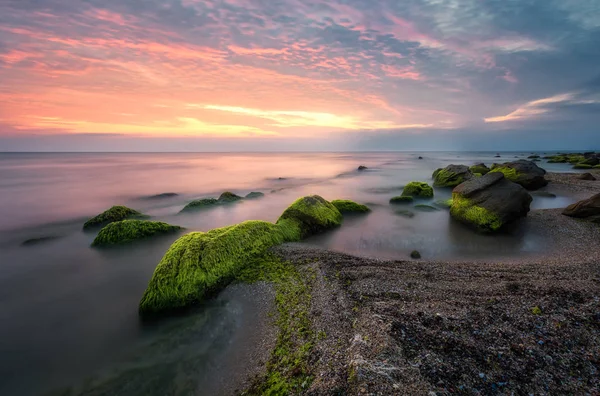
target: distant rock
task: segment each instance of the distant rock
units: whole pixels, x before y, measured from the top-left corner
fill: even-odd
[[[531,155],[526,158],[531,159],[537,159],[541,157],[538,155]]]
[[[481,177],[472,179],[456,187],[453,191],[453,199],[450,211],[452,217],[472,227],[481,232],[490,233],[499,231],[507,225],[527,215],[532,199],[531,195],[520,185],[512,182],[499,172],[491,172]]]
[[[412,259],[420,259],[421,257],[421,255],[419,251],[415,250],[413,250],[410,255]]]
[[[338,209],[340,213],[344,214],[357,213],[366,213],[370,211],[370,210],[366,205],[360,204],[350,200],[334,200],[330,202]]]
[[[593,181],[597,180],[591,173],[585,172],[587,173],[583,173],[575,177],[578,179],[581,180]]]
[[[363,171],[368,169],[369,168],[363,165],[361,165],[356,169],[359,171]]]
[[[119,245],[130,243],[137,240],[144,239],[158,235],[172,233],[181,230],[181,227],[168,224],[163,222],[140,220],[125,220],[117,222],[113,222],[102,228],[93,242],[92,246],[98,247],[102,246]]]
[[[189,203],[182,209],[180,213],[183,212],[187,212],[199,210],[208,208],[219,204],[218,200],[214,198],[201,198],[203,199],[198,199],[193,201]]]
[[[434,184],[435,187],[454,187],[464,182],[473,178],[473,172],[467,166],[463,165],[456,165],[452,164],[447,166],[446,168],[436,170],[433,174]]]
[[[24,246],[29,246],[36,245],[53,241],[61,237],[57,236],[43,236],[41,237],[37,237],[28,239],[22,242],[23,247]]]
[[[179,194],[171,192],[166,192],[168,193],[162,193],[154,195],[146,196],[147,197],[142,197],[142,199],[149,200],[156,200],[172,198],[178,196]]]
[[[415,199],[411,196],[401,195],[403,196],[396,196],[391,198],[389,202],[391,204],[405,204],[412,203],[414,200]]]
[[[494,173],[498,172],[503,173],[507,179],[524,187],[528,190],[536,190],[547,185],[548,183],[545,178],[546,171],[535,164],[534,162],[525,160],[516,160],[518,161],[509,162],[502,164],[494,164],[489,173],[495,172]]]
[[[415,213],[409,210],[403,209],[399,209],[394,211],[395,214],[401,216],[408,218],[413,218],[415,215]]]
[[[256,199],[264,197],[265,194],[261,192],[251,192],[244,197],[247,199]]]
[[[231,192],[227,191],[222,193],[218,199],[219,203],[229,203],[236,202],[243,199],[243,198]]]
[[[595,195],[588,199],[580,201],[569,206],[561,214],[571,217],[582,218],[596,222],[600,221],[600,193]]]
[[[148,217],[137,211],[127,207],[118,205],[119,206],[114,206],[100,214],[90,219],[84,223],[83,228],[85,229],[89,229],[97,227],[101,227],[113,222],[134,218],[141,218]]]
[[[421,160],[424,158],[421,156],[419,156],[418,159]]]

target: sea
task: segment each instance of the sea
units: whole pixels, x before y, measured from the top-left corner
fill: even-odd
[[[403,152],[287,153],[0,153],[0,395],[89,394],[222,394],[230,372],[243,366],[245,348],[256,339],[265,319],[254,314],[261,299],[256,289],[240,285],[229,288],[190,314],[149,324],[139,321],[138,303],[158,262],[174,240],[184,232],[208,230],[252,219],[274,221],[298,197],[317,194],[329,200],[350,199],[372,207],[368,215],[347,218],[339,229],[311,238],[303,243],[358,255],[406,261],[415,249],[427,260],[497,259],[538,253],[548,247],[544,237],[530,231],[525,223],[506,234],[494,236],[479,235],[451,219],[447,210],[420,211],[404,206],[415,214],[410,218],[388,202],[410,181],[431,181],[432,171],[447,165],[504,162],[534,154],[529,152]],[[97,249],[89,247],[96,234],[82,231],[84,221],[114,205],[126,205],[158,220],[185,227],[185,231],[113,249]],[[188,202],[198,198],[218,196],[226,190],[242,196],[255,191],[265,193],[263,198],[191,213],[179,213]],[[564,190],[554,191],[551,185],[545,188],[557,197],[534,196],[532,209],[561,208],[580,198]],[[539,165],[551,172],[573,172],[569,164],[549,164],[543,160]],[[431,203],[451,197],[451,189],[437,189]],[[369,168],[358,172],[360,164]]]

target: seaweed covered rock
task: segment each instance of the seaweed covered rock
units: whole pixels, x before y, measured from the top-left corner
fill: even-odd
[[[219,204],[220,203],[229,203],[236,202],[242,199],[244,199],[243,198],[231,192],[227,191],[222,193],[218,199]]]
[[[475,178],[456,187],[453,191],[452,205],[450,211],[452,217],[482,232],[488,233],[500,231],[504,226],[513,222],[518,219],[526,216],[530,209],[531,195],[521,186],[508,180],[501,172],[491,172],[479,178]]]
[[[271,247],[286,242],[300,240],[300,230],[297,224],[290,222],[275,224],[263,221],[247,221],[236,225],[215,229],[208,232],[192,232],[181,237],[173,243],[159,263],[140,302],[139,309],[141,315],[151,315],[185,308],[190,306],[223,287],[233,280],[235,274],[251,261],[262,255]]]
[[[433,197],[434,193],[432,187],[426,183],[422,182],[416,182],[414,181],[407,184],[402,192],[402,196],[410,196],[414,198],[429,198]]]
[[[534,162],[525,160],[516,160],[518,161],[509,162],[502,164],[495,164],[490,171],[495,173],[498,172],[503,173],[507,179],[522,186],[528,190],[536,190],[547,185],[548,183],[545,178],[546,171],[535,164]]]
[[[596,194],[590,198],[585,200],[580,201],[569,206],[562,212],[562,214],[571,217],[580,218],[584,218],[596,222],[600,222],[600,194]]]
[[[219,204],[218,200],[214,198],[204,198],[196,200],[195,200],[187,204],[181,211],[182,212],[186,212],[204,209],[211,207],[212,207]]]
[[[284,211],[278,220],[276,224],[285,224],[290,223],[296,225],[300,230],[301,238],[320,233],[324,231],[341,225],[342,219],[342,215],[338,209],[331,203],[317,195],[303,197],[297,200]]]
[[[163,222],[140,220],[122,220],[124,221],[113,222],[102,228],[93,242],[91,246],[104,246],[124,244],[137,240],[159,235],[171,233],[181,230],[181,227],[168,224]]]
[[[483,175],[487,174],[490,170],[486,165],[482,163],[479,163],[474,165],[469,168],[470,170],[473,174],[478,174]]]
[[[411,196],[404,195],[400,196],[396,196],[391,198],[389,202],[391,204],[405,204],[412,203],[414,200],[415,199]]]
[[[350,200],[334,200],[330,202],[337,208],[339,212],[343,214],[348,213],[365,213],[371,211],[366,205],[360,204]]]
[[[463,165],[450,165],[445,168],[436,170],[433,174],[434,186],[439,187],[454,187],[464,182],[471,179],[473,175],[472,171],[467,166]]]
[[[251,192],[244,197],[247,199],[256,199],[264,197],[265,194],[261,192]]]
[[[578,163],[573,166],[573,169],[592,169],[593,167],[594,166],[582,163]]]
[[[92,228],[101,227],[113,222],[121,221],[126,219],[137,218],[141,218],[146,217],[141,213],[128,207],[122,206],[114,206],[109,209],[85,222],[82,229],[88,229]]]

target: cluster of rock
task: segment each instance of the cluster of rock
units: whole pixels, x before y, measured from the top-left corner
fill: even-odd
[[[203,198],[192,201],[187,204],[180,212],[187,212],[199,210],[208,208],[213,207],[219,205],[228,204],[240,201],[244,199],[256,199],[264,197],[264,193],[260,192],[252,192],[243,197],[240,196],[228,191],[221,194],[218,198]]]
[[[560,153],[555,155],[543,157],[547,159],[549,163],[569,163],[574,165],[573,168],[576,169],[589,169],[593,168],[600,169],[600,153],[590,152],[584,153]]]

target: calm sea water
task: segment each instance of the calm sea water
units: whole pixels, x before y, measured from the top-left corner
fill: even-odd
[[[544,250],[544,238],[528,232],[526,224],[507,235],[489,237],[478,235],[451,220],[447,211],[419,212],[412,218],[400,217],[388,203],[390,198],[401,193],[403,185],[413,180],[430,181],[433,170],[451,164],[492,163],[526,157],[530,153],[501,153],[503,158],[494,158],[495,153],[393,153],[169,154],[0,154],[0,324],[0,395],[36,395],[71,387],[89,386],[99,394],[117,392],[124,394],[169,394],[178,389],[191,389],[198,394],[219,394],[220,385],[239,362],[261,319],[253,315],[258,303],[256,293],[245,287],[232,288],[193,314],[163,321],[150,326],[139,323],[136,307],[157,263],[177,234],[117,249],[98,250],[88,247],[95,235],[81,231],[84,220],[118,203],[140,210],[156,219],[202,231],[251,219],[275,221],[284,209],[298,197],[316,193],[327,199],[346,198],[369,204],[373,210],[369,215],[348,219],[342,228],[307,241],[332,249],[371,256],[405,259],[411,250],[418,249],[425,259],[522,255]],[[177,214],[189,200],[201,197],[215,197],[227,190],[243,195],[251,191],[265,192],[265,198],[191,214]],[[555,190],[557,198],[534,197],[533,208],[563,207],[580,198]],[[568,165],[540,163],[550,171],[572,171]],[[55,237],[45,242],[22,247],[22,241],[38,237]],[[148,196],[170,192],[179,194],[174,197],[151,201]],[[450,190],[436,188],[434,200],[450,197]],[[360,164],[370,167],[366,172],[355,171]]]

